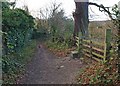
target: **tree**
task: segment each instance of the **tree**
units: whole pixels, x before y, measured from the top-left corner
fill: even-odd
[[[38,23],[43,25],[39,25],[45,27],[41,29],[43,29],[47,28],[48,29],[50,34],[51,34],[52,40],[54,41],[61,36],[62,36],[62,33],[61,32],[65,30],[65,26],[64,21],[65,23],[66,17],[64,15],[64,11],[61,7],[62,4],[60,3],[52,2],[49,7],[47,7],[44,9],[40,9],[40,22],[42,23]]]
[[[76,6],[76,9],[74,13],[73,12],[73,16],[75,21],[74,34],[73,33],[75,39],[75,36],[78,36],[78,33],[81,32],[81,33],[84,38],[88,37],[88,22],[89,24],[88,15],[88,3],[86,2],[75,2]]]

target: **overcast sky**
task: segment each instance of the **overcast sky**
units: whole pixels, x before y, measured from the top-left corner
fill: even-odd
[[[38,12],[40,8],[44,8],[49,5],[51,5],[49,4],[53,1],[56,1],[54,0],[17,0],[17,7],[21,7],[20,8],[24,6],[25,5],[27,5],[31,13],[36,17],[38,14]],[[75,5],[74,0],[55,0],[57,1],[55,2],[62,3],[62,7],[65,11],[66,14],[64,15],[71,17],[72,17],[72,13],[75,9]],[[94,6],[90,6],[89,9],[89,14],[90,12],[89,16],[90,14],[89,18],[91,19],[98,20],[104,20],[109,19],[105,14],[100,12],[98,8]],[[120,0],[89,0],[91,2],[95,2],[99,4],[102,4],[107,7],[112,7],[113,5],[118,3],[118,1],[120,1]],[[10,0],[13,1],[15,0]]]

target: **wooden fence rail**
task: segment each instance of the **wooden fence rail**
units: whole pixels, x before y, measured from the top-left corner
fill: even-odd
[[[99,61],[104,60],[104,61],[108,59],[109,57],[110,48],[111,44],[110,45],[111,39],[111,29],[106,29],[105,32],[105,41],[102,43],[91,40],[87,40],[83,39],[80,40],[82,44],[82,49],[81,47],[82,51],[81,49],[82,52],[81,53],[88,57],[94,58],[95,60]]]

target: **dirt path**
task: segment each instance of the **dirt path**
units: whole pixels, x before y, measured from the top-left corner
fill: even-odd
[[[70,57],[60,58],[59,58],[55,56],[46,49],[41,45],[40,49],[38,46],[37,51],[35,57],[33,58],[31,62],[27,65],[26,70],[24,77],[23,77],[17,82],[20,84],[71,84],[76,83],[75,78],[81,68],[85,66],[85,64],[83,64],[80,60],[76,59],[71,59]]]

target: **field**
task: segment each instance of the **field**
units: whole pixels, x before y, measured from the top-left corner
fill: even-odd
[[[116,34],[116,30],[115,29],[117,28],[114,27],[112,22],[108,20],[109,21],[91,21],[89,24],[89,31],[91,38],[97,41],[99,41],[104,42],[105,38],[105,29],[111,29],[112,31],[112,38],[114,38],[115,34]],[[115,39],[113,39],[113,40],[114,40]]]

